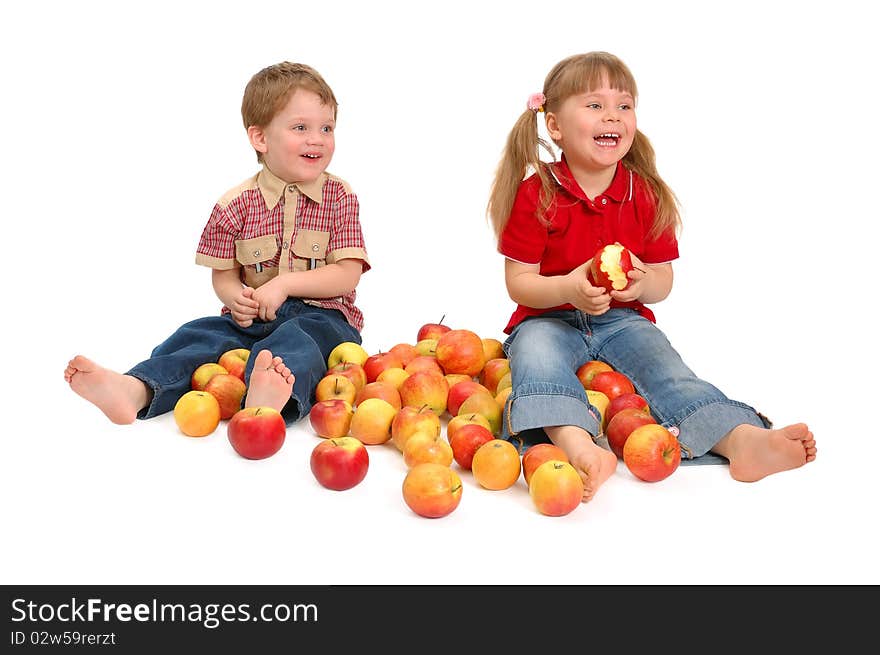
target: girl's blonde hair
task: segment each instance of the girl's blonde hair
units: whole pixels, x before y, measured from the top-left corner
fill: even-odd
[[[550,223],[546,215],[555,193],[555,183],[540,157],[542,147],[555,160],[553,149],[538,133],[537,112],[528,109],[521,114],[510,133],[493,181],[487,211],[497,239],[509,219],[518,187],[531,169],[541,180],[540,200],[536,213],[537,218],[545,223]],[[617,57],[605,52],[592,52],[571,56],[557,63],[545,78],[543,90],[545,112],[556,112],[564,101],[570,97],[599,87],[606,81],[611,88],[625,91],[637,99],[637,87],[633,76],[628,67]],[[643,178],[648,184],[656,205],[656,216],[648,237],[655,238],[670,229],[678,231],[681,221],[676,197],[657,172],[654,149],[645,135],[637,130],[632,146],[622,161],[623,165]]]
[[[313,68],[307,65],[285,61],[262,69],[251,78],[244,91],[241,108],[242,119],[246,130],[251,126],[266,127],[274,117],[287,103],[292,93],[301,88],[317,94],[323,103],[331,108],[335,119],[339,106],[332,90],[319,73]],[[257,160],[262,162],[262,154],[257,152]]]

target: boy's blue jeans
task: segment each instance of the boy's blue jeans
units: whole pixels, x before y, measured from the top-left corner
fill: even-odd
[[[593,359],[604,361],[631,379],[638,394],[645,398],[657,422],[666,427],[677,427],[683,462],[700,457],[699,463],[724,463],[728,460],[708,451],[730,430],[741,423],[770,428],[771,423],[746,404],[727,398],[719,389],[697,377],[685,364],[659,328],[632,309],[614,308],[597,317],[576,310],[556,311],[527,319],[516,326],[503,345],[511,364],[512,391],[505,406],[502,437],[509,440],[514,436],[523,440],[523,447],[548,439],[542,427],[575,424],[595,436],[599,433],[598,410],[590,405],[576,371],[581,364]]]
[[[274,356],[280,356],[295,376],[291,399],[281,411],[288,426],[307,415],[311,408],[317,383],[326,373],[329,353],[337,345],[345,341],[361,343],[360,333],[348,323],[341,312],[309,305],[297,298],[288,298],[279,308],[273,321],[256,321],[247,328],[239,327],[229,314],[200,318],[184,324],[152,352],[151,357],[130,369],[127,374],[139,379],[153,390],[152,402],[138,413],[138,418],[146,419],[172,410],[180,396],[191,389],[191,375],[198,366],[207,362],[215,362],[227,349],[246,348],[252,351],[245,370],[245,383],[249,380],[254,361],[259,351],[269,349]]]

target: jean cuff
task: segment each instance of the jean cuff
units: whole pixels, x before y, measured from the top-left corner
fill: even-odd
[[[586,401],[572,396],[556,393],[527,393],[513,397],[509,400],[508,409],[505,419],[504,431],[506,435],[513,436],[524,430],[551,426],[572,425],[582,428],[593,436],[599,434],[599,423]]]
[[[676,425],[666,427],[676,427],[678,431],[678,439],[682,447],[682,461],[698,458],[709,453],[710,449],[737,425],[745,424],[768,428],[772,423],[749,406],[736,401],[726,401],[716,401],[700,407],[693,411]],[[720,456],[712,454],[712,459],[716,459]]]

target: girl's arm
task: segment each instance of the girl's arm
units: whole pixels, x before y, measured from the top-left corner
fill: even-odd
[[[506,258],[505,263],[505,279],[509,296],[516,303],[538,309],[544,309],[568,303],[589,314],[597,315],[607,311],[612,297],[602,288],[592,286],[587,279],[587,271],[591,260],[576,268],[566,275],[552,276],[542,276],[538,264],[525,264]]]
[[[611,295],[615,300],[626,302],[637,300],[645,304],[657,303],[665,299],[671,291],[673,284],[673,269],[671,263],[655,264],[645,264],[633,256],[633,264],[635,268],[627,275],[632,281],[631,285],[624,291],[612,291]]]

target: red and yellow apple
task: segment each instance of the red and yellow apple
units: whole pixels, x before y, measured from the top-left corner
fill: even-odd
[[[316,434],[323,438],[337,438],[347,436],[349,432],[354,410],[350,402],[337,398],[315,402],[309,413],[309,421]]]
[[[500,340],[493,338],[482,338],[485,361],[498,358],[506,358],[503,349],[503,344]]]
[[[364,401],[370,398],[381,398],[393,406],[398,411],[402,406],[401,397],[397,387],[391,383],[386,381],[382,381],[378,380],[370,382],[355,396],[354,403],[356,407],[360,406]]]
[[[406,405],[397,412],[392,421],[391,428],[391,438],[393,443],[402,453],[408,438],[417,432],[423,432],[433,435],[440,435],[442,427],[439,416],[426,404],[419,407]]]
[[[241,407],[242,400],[246,394],[247,388],[244,382],[236,375],[228,374],[218,374],[211,377],[204,390],[211,394],[217,399],[220,409],[220,417],[222,421],[231,418]]]
[[[456,509],[460,502],[462,493],[462,485],[461,480],[457,473],[449,467],[434,463],[428,462],[419,464],[410,469],[404,479],[402,487],[403,498],[408,507],[418,515],[429,518],[439,518],[447,515]]]
[[[315,388],[315,398],[317,402],[338,398],[344,400],[353,405],[358,394],[355,384],[349,377],[341,374],[329,373],[319,380]]]
[[[485,359],[482,340],[475,332],[465,329],[454,329],[443,334],[438,340],[436,351],[436,357],[445,374],[460,373],[473,377],[479,374],[485,363]]]
[[[353,382],[357,391],[360,391],[367,383],[366,374],[362,365],[351,362],[341,362],[328,369],[325,375],[335,374],[347,377]]]
[[[462,414],[479,413],[486,417],[490,424],[492,433],[497,436],[501,433],[503,408],[489,392],[477,391],[466,398],[461,404],[459,408],[458,414]]]
[[[227,435],[230,443],[235,451],[244,458],[255,460],[267,458],[278,452],[284,443],[286,432],[286,425],[284,419],[279,411],[273,408],[264,406],[242,408],[230,420],[227,425]]]
[[[550,443],[539,443],[531,446],[526,449],[522,456],[522,469],[523,477],[527,486],[529,486],[531,478],[536,468],[548,460],[556,460],[566,462],[570,461],[567,455],[560,447]]]
[[[584,489],[583,481],[577,471],[568,461],[554,460],[547,460],[534,470],[529,487],[529,493],[535,507],[542,514],[548,516],[564,516],[573,511],[582,501]]]
[[[209,362],[201,365],[196,368],[191,377],[191,390],[202,391],[213,376],[219,374],[227,374],[229,370],[215,362]]]
[[[466,425],[477,424],[483,426],[491,435],[491,426],[488,420],[481,414],[474,412],[469,414],[460,414],[451,418],[448,422],[446,428],[446,434],[447,440],[451,442],[454,434],[462,427]]]
[[[418,355],[436,357],[436,348],[438,341],[437,339],[424,339],[419,341],[415,344],[415,348],[418,354]]]
[[[595,286],[602,287],[608,292],[615,290],[624,290],[631,284],[628,274],[633,268],[630,251],[618,242],[601,247],[596,253],[592,259],[588,275],[589,281]]]
[[[510,361],[505,358],[494,358],[486,360],[485,364],[478,377],[479,382],[494,395],[498,393],[498,384],[505,375],[510,372]]]
[[[437,323],[425,323],[418,329],[416,341],[421,341],[427,339],[439,339],[442,334],[451,331],[450,327],[442,323],[445,317],[445,313]]]
[[[592,379],[599,372],[611,371],[615,370],[608,364],[598,360],[589,360],[583,364],[577,369],[576,374],[582,385],[587,390]]]
[[[593,390],[602,392],[608,397],[609,401],[613,401],[616,397],[626,393],[635,393],[634,386],[627,376],[617,371],[602,371],[593,376],[587,388]]]
[[[433,434],[423,431],[417,431],[406,440],[403,452],[404,462],[409,469],[419,464],[427,462],[436,463],[448,467],[453,463],[453,452],[449,443],[439,434]]]
[[[310,457],[310,468],[317,481],[326,488],[338,491],[350,489],[360,483],[366,476],[369,466],[369,456],[366,447],[354,437],[344,436],[343,437],[328,439],[317,444],[312,451]]]
[[[635,429],[644,425],[656,423],[651,414],[634,407],[629,407],[618,411],[608,422],[605,432],[609,447],[618,458],[622,458],[624,446],[629,436]]]
[[[630,472],[638,478],[647,482],[655,482],[665,479],[677,469],[680,463],[681,455],[680,445],[677,438],[666,428],[656,423],[641,426],[632,431],[626,440],[623,450],[623,460]]]
[[[183,394],[176,403],[173,410],[173,417],[178,427],[185,435],[193,437],[202,437],[211,434],[216,428],[220,421],[220,407],[216,397],[206,391],[191,390]]]
[[[444,372],[437,361],[436,357],[427,355],[418,355],[410,360],[408,364],[404,367],[405,372],[412,374],[421,371],[433,372],[443,376]]]
[[[416,407],[427,405],[439,416],[445,413],[449,389],[446,379],[441,375],[425,371],[418,371],[404,380],[399,389],[402,405],[408,405]]]
[[[397,343],[388,351],[398,355],[404,367],[414,358],[419,355],[419,354],[414,345],[407,343]]]
[[[521,460],[517,448],[509,441],[501,439],[494,439],[478,447],[472,458],[471,469],[475,480],[482,488],[490,490],[504,490],[512,486],[520,476],[521,470]]]
[[[646,413],[650,413],[650,409],[648,403],[645,398],[638,394],[634,393],[623,393],[611,400],[608,406],[605,418],[607,423],[620,411],[627,408],[633,408],[638,409]]]
[[[225,351],[218,359],[217,363],[227,369],[228,373],[237,377],[244,383],[245,371],[246,365],[250,355],[250,350],[243,348],[238,348]]]
[[[389,384],[398,390],[403,381],[410,375],[405,369],[394,367],[383,370],[378,376],[376,382],[383,382]]]
[[[373,382],[377,380],[379,374],[383,371],[389,368],[404,368],[399,355],[389,351],[377,353],[369,356],[362,365],[366,374],[367,382]]]
[[[382,398],[368,398],[356,407],[350,426],[349,434],[366,445],[379,445],[387,442],[391,437],[391,424],[397,411],[392,405]]]
[[[363,365],[368,357],[367,351],[358,343],[349,341],[340,343],[333,348],[328,356],[327,365],[328,369],[332,368],[338,364],[348,362]]]
[[[486,387],[472,379],[468,378],[450,387],[448,392],[447,401],[447,411],[453,416],[457,415],[461,404],[471,395],[478,392],[490,393]]]

